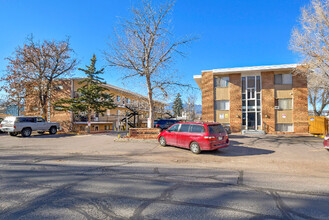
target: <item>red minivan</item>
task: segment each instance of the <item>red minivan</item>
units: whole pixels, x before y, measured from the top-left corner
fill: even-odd
[[[229,139],[226,131],[222,125],[218,123],[178,123],[173,125],[164,131],[159,134],[158,139],[160,145],[164,146],[169,145],[186,148],[190,149],[193,153],[198,154],[203,150],[215,150],[220,148],[229,147]]]

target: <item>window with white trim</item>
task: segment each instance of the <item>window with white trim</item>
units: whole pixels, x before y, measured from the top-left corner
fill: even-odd
[[[286,84],[292,84],[292,74],[290,73],[288,74],[275,74],[274,77],[274,81],[276,82],[273,82],[277,85]]]
[[[276,99],[275,107],[276,106],[278,106],[280,110],[291,110],[293,108],[292,103],[292,99]]]
[[[228,100],[218,100],[220,101],[215,101],[215,110],[228,110],[230,109],[230,105]]]
[[[229,83],[229,77],[215,77],[214,80],[214,86],[217,87],[228,87]]]
[[[276,131],[287,132],[293,132],[293,124],[276,124]]]

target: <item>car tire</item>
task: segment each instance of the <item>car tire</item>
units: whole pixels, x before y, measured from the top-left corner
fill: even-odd
[[[9,132],[9,135],[12,136],[17,136],[19,134],[16,132]]]
[[[50,128],[49,131],[50,134],[53,135],[57,133],[57,128],[53,126],[53,127]]]
[[[21,133],[23,137],[27,137],[31,136],[32,132],[31,128],[24,128]]]
[[[168,145],[166,144],[166,140],[162,135],[159,139],[159,141],[160,145],[164,147],[164,146]]]
[[[37,133],[43,135],[45,132],[44,131],[40,131]]]
[[[191,142],[190,147],[191,152],[195,154],[199,154],[201,151],[199,144],[196,142]]]

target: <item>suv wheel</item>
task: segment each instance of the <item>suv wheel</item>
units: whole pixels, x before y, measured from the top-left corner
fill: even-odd
[[[159,142],[161,146],[166,146],[166,141],[164,137],[162,135],[159,139]]]
[[[31,136],[32,130],[29,128],[24,128],[21,133],[23,137],[27,137]]]
[[[57,133],[57,128],[56,127],[52,127],[49,129],[49,133],[52,135]]]
[[[12,136],[17,136],[19,134],[16,132],[9,132],[9,135]]]
[[[196,142],[192,142],[190,145],[190,149],[192,153],[197,154],[198,154],[202,151],[201,150],[198,143]]]

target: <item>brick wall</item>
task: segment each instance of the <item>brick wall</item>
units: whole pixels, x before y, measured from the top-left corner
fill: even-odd
[[[305,77],[301,75],[294,75],[293,78],[293,112],[294,132],[297,133],[308,133],[308,98],[307,81],[306,77]]]
[[[261,73],[262,85],[262,117],[263,125],[261,126],[264,126],[264,122],[266,124],[266,128],[262,128],[265,129],[267,133],[275,133],[275,99],[274,78],[274,72],[263,72]]]
[[[241,74],[231,74],[229,77],[230,100],[230,125],[232,132],[237,132],[241,131],[242,117],[242,110],[241,83]]]
[[[59,80],[54,82],[54,85],[62,85],[64,89],[54,89],[52,92],[52,96],[51,103],[53,103],[58,100],[62,98],[70,98],[71,96],[71,81],[69,80]],[[38,97],[36,93],[38,91],[33,91],[31,96],[26,99],[25,109],[26,110],[22,113],[27,116],[41,116],[40,113],[40,103],[38,99]],[[67,131],[71,129],[71,113],[64,111],[55,111],[52,107],[51,112],[51,121],[54,122],[59,122],[61,127],[64,131]]]
[[[130,128],[129,131],[129,136],[130,138],[141,139],[157,139],[158,135],[160,134],[161,130],[160,128]]]
[[[212,122],[215,120],[214,103],[214,83],[212,70],[207,72],[202,72],[202,90],[201,88],[202,94],[202,120],[204,121],[208,121]]]

